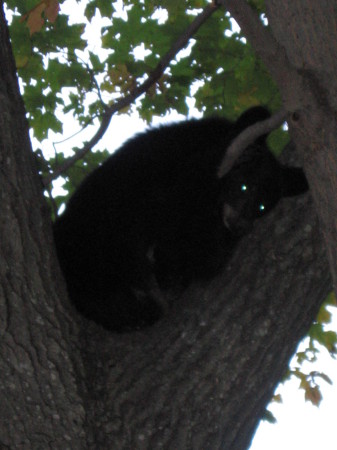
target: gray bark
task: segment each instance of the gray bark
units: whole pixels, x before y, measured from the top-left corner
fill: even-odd
[[[3,14],[0,7],[0,193],[1,197],[0,210],[0,372],[0,448],[33,449],[63,449],[86,448],[81,445],[84,436],[83,423],[85,414],[79,392],[81,363],[74,341],[76,330],[69,313],[59,299],[66,298],[65,291],[52,249],[49,214],[42,196],[42,185],[38,177],[30,144],[24,108],[19,92],[16,74]]]

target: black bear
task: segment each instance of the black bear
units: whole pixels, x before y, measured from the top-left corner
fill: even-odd
[[[217,176],[217,170],[231,141],[245,128],[271,115],[264,107],[255,107],[248,110],[235,123],[222,118],[208,118],[177,123],[149,130],[132,138],[87,177],[69,201],[64,213],[54,223],[54,236],[59,260],[72,302],[83,315],[110,330],[126,331],[153,324],[162,315],[162,305],[152,288],[155,284],[162,291],[175,287],[183,288],[194,281],[206,280],[215,276],[225,264],[242,234],[247,233],[255,219],[270,211],[283,196],[291,196],[307,191],[308,185],[302,170],[281,165],[268,150],[265,136],[259,138],[247,148],[231,170],[221,180]]]

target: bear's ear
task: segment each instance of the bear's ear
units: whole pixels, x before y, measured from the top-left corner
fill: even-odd
[[[309,188],[307,180],[303,171],[301,168],[294,168],[285,166],[281,166],[281,173],[282,193],[284,197],[290,196],[294,196],[306,192]]]
[[[260,106],[256,106],[250,108],[242,113],[237,120],[234,125],[235,134],[238,135],[242,132],[247,128],[257,123],[258,122],[263,121],[270,118],[272,116],[266,107]],[[255,139],[255,144],[258,144],[262,146],[267,144],[265,142],[269,133],[262,135]]]
[[[248,127],[260,121],[261,121],[265,120],[271,117],[271,115],[267,108],[266,108],[262,106],[256,106],[250,108],[242,113],[237,120],[235,124],[235,126],[239,129],[243,130]]]

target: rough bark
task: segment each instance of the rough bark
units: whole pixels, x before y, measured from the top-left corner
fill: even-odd
[[[1,344],[0,444],[2,448],[47,449],[218,449],[235,450],[246,449],[265,407],[299,340],[306,332],[331,286],[327,260],[310,194],[297,199],[284,200],[271,215],[257,223],[253,232],[242,241],[226,271],[207,287],[192,286],[162,321],[151,329],[123,335],[110,334],[81,318],[69,308],[52,247],[49,224],[30,147],[23,107],[19,94],[3,16],[0,16],[0,188],[1,199],[0,234],[0,292]],[[281,49],[277,54],[289,60],[287,77],[311,95],[298,97],[293,110],[286,84],[280,85],[288,111],[300,112],[292,133],[302,149],[306,148],[305,163],[328,245],[335,236],[333,217],[337,202],[334,187],[336,181],[334,117],[329,114],[335,105],[322,94],[322,105],[317,113],[317,78],[322,83],[337,73],[334,66],[324,68],[318,65],[313,79],[300,71],[304,63],[311,64],[312,53],[300,53],[301,42],[314,32],[318,22],[312,17],[304,28],[309,13],[330,18],[332,2],[292,2],[267,2],[273,34]],[[324,21],[319,30],[336,43],[335,32]],[[307,31],[295,47],[295,23]],[[330,263],[334,263],[336,244],[329,249]],[[324,51],[333,52],[327,43]],[[287,39],[280,35],[286,29]]]
[[[267,11],[274,36],[285,51],[287,59],[301,82],[300,88],[295,92],[292,85],[285,85],[280,88],[286,104],[291,106],[295,98],[297,103],[296,113],[290,123],[290,130],[303,158],[317,213],[319,217],[326,244],[330,264],[330,268],[336,289],[337,273],[337,201],[337,155],[336,148],[337,124],[336,120],[337,100],[337,62],[335,57],[337,49],[337,3],[331,0],[320,2],[302,0],[279,2],[272,0],[267,4]]]
[[[88,365],[92,368],[93,357],[98,359],[88,402],[92,405],[93,440],[99,448],[144,449],[247,449],[253,433],[277,382],[283,374],[300,338],[304,336],[324,297],[331,288],[327,262],[310,198],[309,194],[301,199],[284,201],[271,217],[259,222],[253,234],[244,239],[226,272],[205,289],[194,286],[167,317],[150,330],[122,336],[102,335],[93,328],[86,331]]]
[[[78,390],[81,364],[72,344],[75,328],[69,315],[58,299],[66,297],[62,282],[56,280],[55,274],[61,279],[52,251],[52,242],[47,211],[42,195],[42,185],[38,178],[31,149],[23,104],[20,95],[3,12],[0,7],[0,193],[1,197],[0,210],[0,359],[0,447],[13,449],[82,448],[84,412]],[[74,446],[71,442],[79,443]]]
[[[337,36],[337,4],[332,0],[317,2],[313,0],[300,0],[280,2],[273,0],[266,1],[266,14],[270,29],[266,29],[244,0],[227,0],[223,2],[236,19],[257,53],[264,62],[279,87],[283,100],[283,108],[289,112],[289,126],[290,132],[302,157],[326,244],[332,275],[336,286],[337,274],[337,223],[335,219],[337,212],[336,194],[337,190],[337,159],[336,146],[337,124],[335,119],[337,106],[336,48]]]

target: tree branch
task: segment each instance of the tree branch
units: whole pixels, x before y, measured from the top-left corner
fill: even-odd
[[[300,108],[302,103],[300,94],[303,90],[301,82],[301,77],[298,76],[296,69],[289,60],[286,51],[277,41],[272,33],[271,28],[264,27],[258,15],[245,0],[218,0],[218,4],[223,5],[226,9],[237,22],[246,38],[252,46],[258,57],[263,61],[274,80],[277,84],[283,96],[283,103],[285,108],[289,111],[295,111]]]
[[[91,148],[99,142],[107,130],[113,115],[120,110],[128,106],[149,89],[162,75],[178,52],[185,47],[189,40],[207,20],[220,6],[220,2],[213,2],[205,7],[203,11],[199,14],[172,46],[170,50],[165,54],[156,67],[149,75],[147,79],[140,85],[135,87],[129,94],[122,98],[113,105],[105,109],[99,129],[90,141],[85,144],[82,149],[78,150],[75,155],[70,158],[64,163],[58,167],[47,177],[43,181],[45,186],[72,166],[75,162],[84,157]]]
[[[272,34],[262,23],[258,15],[245,0],[219,0],[217,3],[222,4],[231,15],[238,23],[248,41],[251,43],[254,49],[261,59],[266,63],[272,59],[275,64],[280,64],[279,54],[280,50],[280,46],[274,38]]]
[[[282,109],[266,120],[258,122],[248,127],[233,140],[227,150],[218,170],[217,177],[221,178],[228,173],[233,166],[238,157],[243,153],[243,151],[259,137],[269,133],[278,127],[285,121],[287,114],[285,110]]]

